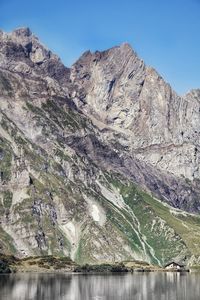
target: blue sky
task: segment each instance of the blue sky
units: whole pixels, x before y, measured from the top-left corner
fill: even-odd
[[[166,79],[179,94],[183,94],[193,88],[200,88],[200,0],[106,0],[97,1],[87,0],[58,0],[54,1],[48,0],[0,0],[0,28],[6,31],[10,31],[17,27],[25,26],[30,28],[41,40],[45,45],[60,56],[65,65],[70,66],[84,51],[89,49],[93,51],[106,49],[124,42],[129,42],[138,54],[147,64],[152,66],[157,69],[162,76]]]

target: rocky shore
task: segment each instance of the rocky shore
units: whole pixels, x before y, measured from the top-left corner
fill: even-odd
[[[91,264],[80,265],[74,262],[68,257],[41,256],[35,257],[29,257],[22,259],[17,258],[13,256],[7,256],[0,253],[0,274],[11,273],[25,272],[42,273],[55,273],[64,272],[87,273],[104,273],[139,272],[186,272],[190,269],[176,270],[168,270],[164,268],[155,265],[151,265],[145,262],[139,261],[128,261],[111,263]]]

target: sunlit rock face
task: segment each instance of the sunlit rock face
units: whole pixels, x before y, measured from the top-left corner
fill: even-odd
[[[153,262],[160,265],[173,258],[195,261],[199,259],[199,217],[190,215],[184,211],[199,214],[200,206],[199,141],[200,91],[194,90],[183,97],[179,97],[154,69],[146,66],[127,43],[103,52],[87,52],[70,68],[65,67],[57,56],[49,50],[25,27],[9,33],[0,32],[0,201],[0,251],[20,256],[45,254],[69,255],[78,262],[109,262],[133,259]]]
[[[143,61],[138,58],[136,54],[127,43],[107,51],[94,53],[86,52],[75,64],[72,68],[71,77],[78,89],[75,99],[78,106],[88,115],[101,122],[98,127],[103,126],[110,129],[109,135],[106,135],[106,139],[113,137],[112,131],[119,134],[121,145],[128,148],[130,154],[160,169],[171,173],[179,177],[183,176],[191,180],[199,178],[199,152],[198,147],[199,143],[200,99],[200,95],[199,91],[193,91],[184,97],[179,97],[154,69],[146,66]]]

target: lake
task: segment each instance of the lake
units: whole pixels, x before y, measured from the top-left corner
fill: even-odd
[[[4,275],[0,275],[0,299],[3,300],[200,300],[200,273],[155,273],[111,274],[86,275],[78,274],[25,274]]]

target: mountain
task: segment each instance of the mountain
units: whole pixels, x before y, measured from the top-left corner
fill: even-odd
[[[178,96],[156,71],[146,65],[126,43],[102,52],[85,52],[71,68],[65,67],[59,58],[45,47],[31,32],[28,28],[20,28],[10,33],[0,32],[0,234],[0,252],[21,257],[33,255],[46,255],[69,256],[78,263],[110,262],[128,260],[141,260],[161,265],[170,260],[182,260],[189,264],[198,264],[200,260],[200,172],[199,168],[200,90],[194,90],[182,97]]]

